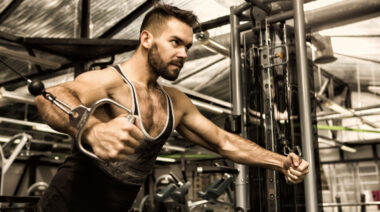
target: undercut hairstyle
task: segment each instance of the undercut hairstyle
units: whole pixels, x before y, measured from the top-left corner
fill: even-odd
[[[154,8],[146,14],[144,18],[140,30],[140,34],[143,30],[147,30],[155,35],[159,35],[164,30],[166,26],[166,22],[171,18],[176,18],[190,26],[190,27],[195,28],[200,26],[196,15],[194,15],[192,11],[184,10],[177,8],[179,7],[172,6],[165,4],[155,4]]]

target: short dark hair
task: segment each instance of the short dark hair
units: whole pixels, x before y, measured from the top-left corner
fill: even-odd
[[[155,31],[157,33],[161,33],[162,26],[165,24],[167,20],[173,17],[178,19],[193,28],[199,26],[199,23],[196,15],[194,15],[192,11],[184,10],[180,9],[177,7],[165,4],[160,4],[156,3],[153,9],[147,13],[143,20],[140,30],[140,34],[143,30],[147,29],[151,29],[151,31]]]

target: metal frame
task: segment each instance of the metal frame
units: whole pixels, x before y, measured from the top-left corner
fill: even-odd
[[[20,141],[12,152],[10,156],[7,158],[6,159],[3,151],[3,147],[1,144],[0,148],[1,170],[0,189],[0,195],[3,195],[4,187],[4,178],[7,171],[28,141],[31,139],[31,136],[25,133],[21,133],[12,137],[9,142],[13,142],[18,139],[20,139]]]
[[[344,144],[357,147],[364,146],[370,146],[372,150],[372,157],[361,158],[353,159],[345,159],[345,152],[340,149],[339,150],[339,158],[338,160],[322,161],[320,163],[321,165],[326,164],[348,163],[353,163],[369,161],[380,161],[380,158],[378,154],[377,147],[380,143],[378,140],[376,141],[375,141],[367,143],[355,142],[344,143]],[[329,149],[336,149],[340,148],[339,144],[338,146],[326,147],[319,148],[320,150]]]
[[[207,31],[207,30],[215,28],[226,25],[230,23],[230,17],[231,16],[227,15],[212,20],[201,23],[200,24],[201,27],[194,27],[193,29],[195,34],[196,33],[202,31]]]
[[[79,24],[78,27],[78,31],[80,32],[78,37],[81,38],[90,38],[90,0],[81,0],[81,3],[79,12],[78,17],[81,20],[78,20]],[[89,62],[83,61],[81,61],[74,64],[74,77],[75,77],[87,71],[88,70]]]
[[[311,118],[311,104],[310,102],[308,74],[307,64],[305,32],[305,22],[303,4],[303,0],[293,0],[293,6],[295,13],[294,21],[295,31],[295,41],[296,47],[298,88],[299,99],[300,115],[301,127],[302,144],[304,156],[309,163],[309,168],[310,172],[305,179],[304,186],[305,184],[305,196],[306,212],[317,212],[318,210],[317,188],[316,173],[316,166],[317,166],[314,154],[314,147]]]
[[[148,0],[142,4],[133,11],[126,16],[113,26],[101,35],[100,34],[99,38],[110,38],[122,30],[135,20],[137,18],[145,12],[152,7],[155,1],[153,0]]]
[[[264,30],[260,30],[262,40],[260,40],[260,59],[262,67],[263,67],[260,71],[262,72],[263,90],[262,102],[264,103],[263,112],[265,114],[264,127],[265,131],[264,135],[265,143],[265,148],[273,152],[277,152],[276,145],[275,141],[277,140],[275,132],[274,109],[274,98],[272,95],[272,89],[274,89],[274,85],[273,76],[271,65],[271,54],[270,50],[271,48],[269,30],[269,24],[265,21],[261,27],[260,27],[261,23],[257,21],[256,26]],[[267,198],[267,211],[274,212],[279,211],[279,204],[278,197],[279,187],[278,183],[279,181],[277,172],[275,170],[265,169],[266,177],[265,179],[267,195],[266,200]]]
[[[380,2],[377,0],[368,0],[364,1],[360,0],[346,0],[325,7],[314,10],[308,11],[304,14],[307,21],[305,24],[306,28],[311,29],[313,33],[315,31],[319,31],[323,29],[340,26],[345,24],[355,22],[377,16],[380,9]],[[267,23],[273,23],[287,20],[293,18],[296,10],[292,10],[288,11],[269,16],[267,19]],[[239,30],[241,31],[245,31],[250,29],[250,23],[242,24]],[[346,8],[342,11],[341,8]]]
[[[240,21],[238,16],[245,8],[249,7],[249,4],[244,3],[237,7],[231,7],[230,10],[231,39],[230,51],[231,63],[231,76],[230,78],[231,82],[232,106],[233,104],[232,112],[232,116],[241,117],[237,119],[239,123],[241,131],[240,134],[243,137],[247,137],[245,114],[245,111],[243,110],[244,104],[243,100],[242,77],[241,57],[240,38],[240,33],[238,30],[239,23]],[[235,181],[235,206],[237,209],[241,209],[241,211],[246,211],[250,208],[248,200],[249,199],[248,184],[248,167],[244,165],[238,164],[235,163],[235,168],[237,168],[240,172]]]
[[[13,0],[12,2],[8,4],[8,5],[3,11],[0,15],[0,24],[1,24],[13,13],[24,0]]]

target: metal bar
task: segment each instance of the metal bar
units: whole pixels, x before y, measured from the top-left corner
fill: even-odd
[[[26,143],[31,137],[31,136],[25,133],[20,133],[11,138],[12,139],[8,142],[13,142],[19,139],[20,140],[16,147],[14,149],[11,154],[8,158],[5,158],[2,145],[1,147],[0,145],[1,165],[1,174],[0,191],[0,195],[3,195],[4,189],[4,177],[9,168],[12,164],[21,151],[23,147],[24,147]]]
[[[233,13],[234,15],[238,15],[242,12],[250,7],[251,5],[250,3],[244,2],[246,3],[242,3],[241,5],[234,7],[233,7],[234,9],[230,12]],[[231,24],[231,20],[230,18],[230,22]]]
[[[317,164],[314,155],[314,148],[312,132],[311,113],[310,108],[311,108],[309,92],[309,87],[306,50],[305,31],[305,23],[303,5],[303,0],[293,0],[293,6],[295,13],[295,42],[296,46],[297,68],[298,88],[301,125],[302,144],[305,160],[309,162],[309,168],[310,172],[305,179],[305,196],[306,212],[318,212],[318,205],[316,179],[316,168]]]
[[[333,53],[336,55],[340,55],[342,56],[351,58],[365,61],[374,63],[379,64],[380,64],[380,60],[376,60],[367,58],[360,57],[349,55],[336,52]]]
[[[241,32],[248,30],[250,30],[252,28],[252,24],[249,22],[236,26],[238,27],[238,31]]]
[[[239,24],[239,20],[238,16],[233,12],[237,10],[235,7],[231,7],[231,14],[230,18],[231,30],[231,45],[230,49],[231,63],[231,87],[232,91],[231,93],[232,95],[233,115],[238,115],[238,116],[242,114],[242,99],[240,94],[242,86],[241,81],[241,68],[240,45],[240,34],[238,30],[237,31],[237,27]]]
[[[273,152],[277,152],[276,143],[275,145],[276,138],[274,122],[274,97],[272,93],[272,89],[274,85],[272,68],[271,70],[270,66],[271,62],[270,60],[271,48],[270,40],[274,39],[270,32],[269,26],[266,22],[262,23],[257,21],[256,26],[261,26],[260,35],[260,48],[261,48],[259,57],[260,59],[260,66],[263,68],[260,68],[262,84],[262,90],[263,92],[261,101],[263,102],[263,112],[265,116],[264,122],[264,132],[265,148]],[[278,182],[278,174],[275,170],[267,169],[265,171],[266,175],[265,179],[266,193],[266,210],[269,212],[277,212],[279,209],[279,202],[278,193],[279,189]]]
[[[47,141],[35,139],[30,139],[30,141],[32,144],[45,145],[50,145],[55,147],[59,149],[61,149],[70,150],[72,146],[71,143],[71,141],[64,138],[64,141],[55,142],[51,141]],[[10,136],[0,136],[0,143],[7,143],[12,137]],[[71,137],[68,137],[68,139],[71,139]],[[4,127],[3,129],[5,129]]]
[[[36,57],[35,53],[34,53],[33,49],[26,46],[26,49],[29,55],[29,56]],[[38,72],[42,72],[41,66],[40,66],[36,64],[34,65]]]
[[[343,206],[341,207],[356,206],[360,206],[364,205],[367,206],[371,206],[380,205],[380,201],[374,201],[372,202],[356,203],[327,203],[319,204],[323,207],[336,207]]]
[[[40,197],[23,196],[0,196],[0,202],[13,203],[37,203],[39,201]]]
[[[369,35],[361,34],[359,35],[329,35],[330,37],[347,38],[365,38],[380,37],[380,34],[373,34]]]
[[[361,193],[360,197],[361,203],[365,203],[366,202],[366,198],[365,194]],[[362,204],[361,207],[361,212],[366,212],[366,205]]]
[[[126,46],[130,46],[134,48],[138,45],[138,40],[124,39],[99,39],[79,38],[81,39],[75,38],[37,38],[25,37],[27,38],[23,38],[24,44],[31,45],[34,47],[41,45],[45,46],[46,45],[55,45],[72,47],[73,45],[76,46],[94,46],[96,47],[100,45],[111,46],[118,46],[122,45]]]
[[[315,94],[315,97],[318,99],[323,100],[326,104],[326,106],[335,111],[341,114],[350,116],[358,118],[365,124],[366,124],[376,129],[377,128],[376,124],[371,121],[369,121],[360,116],[359,116],[354,112],[345,108],[346,107],[341,106],[338,104],[337,104],[331,100],[321,95]]]
[[[257,7],[261,9],[262,10],[268,14],[266,15],[270,15],[271,13],[271,8],[264,4],[260,1],[256,0],[249,0],[249,3],[250,1],[252,5]]]
[[[271,16],[270,16],[266,19],[268,24],[277,22],[284,21],[288,19],[292,19],[294,15],[294,11],[293,10],[284,12]]]
[[[41,73],[37,73],[27,74],[23,76],[29,79],[42,78],[49,78],[49,77],[58,75],[58,73],[67,74],[67,69],[68,69],[74,66],[74,63],[68,63],[61,66],[61,67],[57,69],[53,69],[45,70],[45,71]],[[16,86],[14,85],[20,84],[20,83],[24,85],[26,84],[26,82],[24,78],[19,77],[19,78],[7,80],[3,82],[0,83],[0,87],[12,87],[16,89],[17,88],[21,86],[14,87]]]
[[[225,57],[221,57],[223,58],[220,58],[214,61],[199,68],[194,71],[183,76],[182,76],[178,79],[171,83],[173,84],[177,84],[190,77],[195,75],[196,74],[197,74],[214,65],[225,59]]]
[[[28,186],[28,188],[34,184],[35,182],[36,184],[37,170],[37,165],[39,160],[38,157],[40,156],[32,156],[28,159],[30,160],[29,169]]]
[[[218,99],[211,96],[206,95],[189,89],[182,87],[183,86],[174,85],[167,83],[160,83],[163,85],[171,87],[174,87],[183,92],[187,95],[191,97],[196,97],[196,99],[199,99],[205,102],[210,102],[218,106],[224,107],[228,109],[232,109],[232,107],[233,107],[231,103]]]
[[[210,29],[216,28],[224,25],[229,24],[229,20],[230,16],[228,15],[226,15],[212,20],[201,23],[200,24],[201,28],[197,27],[193,27],[194,33],[200,32],[200,30],[205,31],[209,30]]]
[[[325,29],[339,26],[364,20],[375,17],[379,15],[380,7],[380,0],[344,0],[327,6],[306,12],[306,17],[305,22],[307,27],[311,29],[312,32],[320,31]]]
[[[0,55],[25,62],[28,61],[28,62],[49,68],[58,68],[62,65],[60,64],[55,62],[49,61],[45,59],[40,58],[31,56],[20,52],[18,51],[11,50],[4,47],[0,47]]]
[[[371,144],[372,150],[372,151],[374,158],[378,159],[379,158],[378,154],[377,147],[375,144]]]
[[[15,190],[14,190],[13,194],[15,197],[18,193],[20,189],[26,175],[28,168],[28,164],[25,164],[23,168],[22,174],[21,174],[16,186]]]
[[[68,135],[54,130],[48,126],[49,125],[39,123],[26,121],[13,119],[10,118],[0,117],[0,123],[3,122],[15,124],[32,127],[35,130],[40,130],[41,132],[42,128],[44,132],[48,132],[63,135]]]
[[[4,40],[11,42],[15,44],[21,44],[22,42],[22,38],[8,33],[6,32],[0,31],[0,37],[3,41]]]
[[[1,99],[9,100],[10,101],[15,102],[19,102],[27,104],[31,104],[34,105],[34,99],[31,95],[27,96],[26,95],[24,96],[20,95],[20,94],[13,91],[6,91],[4,87],[0,87],[0,106],[1,104]]]
[[[196,106],[201,110],[203,110],[217,114],[231,114],[231,110],[226,109],[221,107],[210,104],[200,101],[193,99],[191,99],[192,103]]]
[[[217,42],[212,39],[209,38],[201,41],[200,42],[202,46],[203,44],[203,47],[213,52],[215,52],[228,57],[229,55],[229,49],[227,48],[221,44]]]
[[[232,112],[233,115],[243,117],[239,120],[241,120],[241,136],[246,137],[246,132],[245,128],[243,114],[242,83],[242,76],[241,59],[240,52],[241,54],[240,43],[240,34],[238,30],[239,20],[237,14],[244,10],[245,7],[249,6],[249,4],[244,4],[238,7],[230,7],[230,13],[231,39],[230,46],[231,68],[231,98],[233,107]],[[235,207],[240,209],[244,212],[249,208],[249,202],[247,201],[249,193],[247,189],[248,187],[248,167],[240,164],[234,163],[235,168],[239,170],[239,174],[236,178],[235,183],[235,194],[236,198]]]
[[[221,81],[222,79],[224,82],[225,78],[227,80],[230,73],[230,67],[227,67],[218,72],[213,74],[214,75],[210,76],[210,80],[199,84],[192,89],[193,90],[198,92],[203,89],[209,86],[215,85],[216,83]]]
[[[81,3],[81,9],[80,32],[80,38],[89,38],[90,24],[90,0],[82,0]]]
[[[336,201],[337,203],[341,203],[341,198],[338,196],[336,196]],[[339,205],[338,208],[338,212],[343,212],[341,205]]]
[[[274,23],[287,20],[288,19],[292,19],[294,15],[294,11],[289,11],[285,12],[279,13],[278,14],[267,17],[266,20],[268,24]],[[243,24],[239,26],[239,31],[243,31],[250,30],[252,26],[250,22]]]
[[[317,121],[323,121],[328,120],[341,119],[364,116],[375,115],[379,115],[380,113],[380,108],[372,108],[374,109],[358,110],[358,111],[351,109],[347,109],[351,111],[352,111],[353,114],[330,114],[322,116],[318,116],[317,114]]]
[[[356,163],[361,162],[376,161],[380,161],[380,159],[374,158],[363,158],[361,159],[349,159],[341,160],[325,161],[321,161],[320,163],[321,165],[330,164],[348,163]]]
[[[336,27],[349,23],[351,23],[377,16],[379,15],[380,7],[380,1],[376,0],[368,0],[364,1],[360,0],[346,0],[328,6],[305,12],[305,21],[306,27],[311,29],[312,32],[316,32],[325,29],[329,28]],[[280,13],[270,16],[266,19],[269,24],[272,23],[288,20],[293,18],[295,11],[293,10]],[[249,30],[248,24],[246,24],[243,30]]]
[[[14,12],[23,1],[24,0],[13,0],[3,11],[0,15],[0,24],[1,24]]]
[[[126,16],[113,26],[101,35],[100,34],[99,38],[110,38],[122,30],[126,27],[145,12],[153,6],[154,0],[147,0],[137,8]]]
[[[80,38],[88,39],[89,38],[90,24],[90,0],[81,0],[81,6],[80,15],[79,13],[77,17],[81,19],[77,21],[81,24],[78,27],[80,32],[79,37]],[[89,63],[84,61],[78,61],[74,66],[74,77],[75,77],[85,72],[89,69]]]

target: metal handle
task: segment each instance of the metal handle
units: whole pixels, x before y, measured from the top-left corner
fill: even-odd
[[[130,124],[135,123],[136,117],[130,113],[132,111],[119,103],[111,99],[107,98],[103,98],[94,103],[90,108],[84,107],[86,106],[81,105],[76,108],[73,109],[74,115],[70,116],[70,124],[71,124],[76,127],[78,131],[75,140],[77,146],[81,152],[90,157],[97,160],[101,160],[98,156],[84,148],[83,145],[82,136],[84,128],[89,118],[99,106],[109,103],[117,106],[125,110],[130,114],[126,117]]]
[[[301,146],[296,145],[295,147],[294,145],[292,150],[289,146],[287,146],[287,150],[288,150],[290,151],[284,154],[287,155],[291,153],[294,153],[301,158],[303,157],[301,157],[302,155],[302,151],[300,147]],[[288,180],[287,176],[284,176],[287,184],[291,185],[292,183]]]

